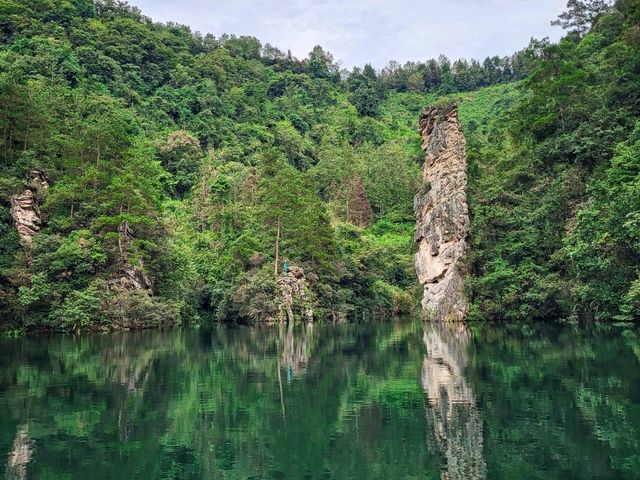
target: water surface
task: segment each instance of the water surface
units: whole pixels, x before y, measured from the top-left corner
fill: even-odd
[[[414,322],[389,322],[360,325],[236,328],[29,339],[0,339],[0,445],[6,478],[63,479],[487,479],[640,479],[640,336],[637,331],[606,328],[581,329],[540,326],[442,327]]]

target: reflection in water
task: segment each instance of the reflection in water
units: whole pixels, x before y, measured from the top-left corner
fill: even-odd
[[[125,335],[119,335],[119,341],[114,342],[113,346],[104,349],[102,356],[104,365],[110,365],[109,378],[119,383],[124,387],[132,394],[143,391],[151,372],[151,365],[156,353],[153,349],[142,349],[136,354],[132,354],[135,350],[131,344],[136,342],[136,338]]]
[[[640,376],[637,353],[640,349],[639,332],[598,329],[592,332],[549,326],[473,326],[472,334],[461,325],[444,327],[411,321],[334,326],[320,324],[247,328],[230,327],[74,337],[0,339],[0,448],[6,479],[190,479],[369,480],[404,479],[439,480],[482,479],[501,480],[637,480],[640,469]]]
[[[295,327],[293,322],[289,322],[287,326],[281,325],[280,330],[280,335],[283,343],[281,356],[282,365],[287,369],[287,379],[289,382],[293,379],[305,374],[306,373],[313,336],[313,323],[309,323],[302,325],[298,328]],[[286,334],[284,330],[286,327]]]
[[[426,349],[422,372],[422,386],[428,401],[426,413],[428,423],[431,428],[429,436],[446,463],[442,473],[442,480],[473,480],[486,478],[486,467],[483,455],[483,435],[481,415],[476,406],[476,399],[473,388],[463,375],[468,362],[469,332],[465,324],[441,324],[429,323],[424,325],[424,334],[423,339]]]
[[[302,324],[298,329],[293,322],[288,322],[287,325],[281,323],[279,329],[280,351],[278,363],[278,379],[281,409],[283,418],[286,420],[286,412],[281,367],[286,369],[287,382],[290,383],[293,379],[301,377],[306,373],[311,346],[313,330],[313,323]]]
[[[23,480],[27,478],[27,466],[31,460],[33,452],[27,426],[22,426],[18,428],[12,449],[9,454],[6,469],[6,480]]]
[[[129,441],[131,434],[135,411],[131,406],[144,392],[152,371],[152,364],[157,352],[152,348],[144,348],[136,349],[134,346],[140,334],[136,333],[132,335],[126,334],[118,334],[113,336],[118,339],[111,345],[103,350],[102,357],[107,377],[112,382],[117,383],[126,389],[127,394],[118,397],[118,417],[117,421],[119,441]]]

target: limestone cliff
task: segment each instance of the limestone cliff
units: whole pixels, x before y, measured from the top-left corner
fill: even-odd
[[[420,283],[424,286],[423,308],[429,319],[443,321],[463,321],[468,311],[468,303],[464,293],[464,276],[461,270],[461,259],[466,249],[466,240],[469,228],[469,219],[466,193],[467,185],[467,166],[466,143],[462,133],[456,104],[450,104],[445,106],[434,106],[423,111],[420,117],[420,130],[426,155],[423,173],[423,184],[416,196],[414,206],[417,217],[415,240],[420,247],[416,256],[416,269]]]
[[[22,244],[26,246],[31,246],[33,237],[40,231],[42,224],[42,219],[38,203],[38,199],[44,196],[44,193],[49,185],[48,180],[42,171],[38,170],[33,170],[30,175],[30,180],[25,191],[21,194],[15,195],[11,197],[11,214],[16,228],[20,236]]]
[[[280,299],[279,303],[280,315],[280,320],[284,322],[285,318],[292,324],[295,323],[297,313],[308,322],[313,322],[313,300],[304,271],[301,267],[291,266],[286,273],[279,274],[277,280],[277,284],[280,291]]]

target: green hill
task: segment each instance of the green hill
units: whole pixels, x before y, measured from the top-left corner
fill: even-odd
[[[422,107],[451,98],[458,101],[469,149],[470,207],[472,217],[469,292],[473,299],[473,320],[635,319],[640,303],[638,197],[639,30],[637,2],[620,0],[614,8],[594,13],[587,32],[571,31],[558,45],[538,42],[510,58],[489,58],[483,63],[441,59],[375,71],[370,66],[341,73],[330,54],[317,46],[303,61],[250,37],[201,35],[177,24],[157,24],[123,2],[80,0],[0,1],[0,307],[3,329],[77,330],[146,327],[186,321],[260,322],[273,320],[279,314],[274,273],[276,242],[283,261],[305,268],[319,319],[409,313],[418,302],[413,267],[413,197],[420,179],[422,156],[416,120]],[[11,199],[31,186],[43,224],[28,249],[22,246],[10,216]],[[33,184],[36,172],[46,178],[46,191]],[[146,288],[124,288],[126,282],[145,283]]]

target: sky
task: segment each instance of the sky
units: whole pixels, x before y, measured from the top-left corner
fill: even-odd
[[[483,59],[487,56],[508,55],[527,46],[531,38],[550,37],[553,41],[561,37],[563,31],[558,27],[551,27],[550,23],[564,10],[567,0],[128,0],[154,21],[172,21],[190,26],[192,30],[219,36],[223,33],[255,36],[264,44],[269,43],[300,58],[304,58],[316,44],[331,52],[345,69],[370,63],[377,68],[382,68],[389,61],[423,61],[444,54],[453,60],[460,58],[472,58]]]

